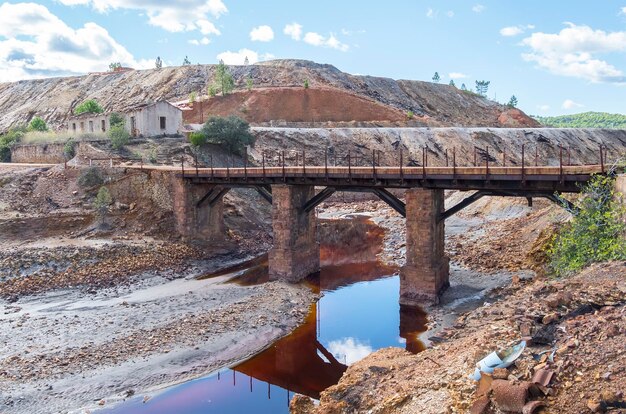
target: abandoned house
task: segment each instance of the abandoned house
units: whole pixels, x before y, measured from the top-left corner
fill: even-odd
[[[170,135],[177,135],[181,133],[183,119],[182,110],[166,101],[160,101],[155,103],[143,105],[120,114],[125,118],[125,129],[134,137],[152,137]],[[79,134],[100,133],[106,133],[110,127],[109,120],[111,113],[96,114],[94,113],[84,113],[69,118],[67,126],[68,131]]]

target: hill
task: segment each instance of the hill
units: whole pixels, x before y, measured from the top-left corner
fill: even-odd
[[[463,126],[520,127],[537,126],[537,122],[519,111],[444,84],[354,75],[342,72],[333,66],[298,60],[276,60],[252,65],[230,67],[237,91],[245,91],[248,78],[252,80],[253,89],[295,87],[303,89],[304,82],[308,81],[311,89],[332,88],[388,107],[382,112],[407,114],[410,110],[417,118],[424,118],[430,126]],[[41,116],[53,127],[60,127],[76,105],[87,99],[96,99],[106,110],[123,111],[156,100],[180,101],[187,99],[191,92],[206,94],[208,85],[214,83],[216,65],[191,65],[179,67],[89,75],[77,77],[52,78],[0,84],[0,132],[14,125],[27,123],[35,116]],[[272,119],[255,119],[254,122],[266,122]],[[341,106],[343,102],[339,101],[334,104]]]
[[[549,117],[532,116],[535,119],[543,125],[548,127],[569,128],[593,128],[616,129],[626,129],[626,115],[618,114],[613,114],[601,112],[587,112],[578,114]]]

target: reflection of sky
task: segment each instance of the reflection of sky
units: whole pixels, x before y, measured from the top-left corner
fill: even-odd
[[[367,344],[359,342],[356,338],[343,338],[340,340],[336,340],[329,342],[328,349],[339,362],[350,365],[364,358],[368,355],[373,352],[372,347]]]

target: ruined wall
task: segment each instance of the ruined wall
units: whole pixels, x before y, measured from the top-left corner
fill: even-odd
[[[11,161],[17,163],[50,163],[52,164],[65,162],[65,157],[63,153],[64,143],[56,143],[52,144],[24,145],[14,146],[11,150]]]

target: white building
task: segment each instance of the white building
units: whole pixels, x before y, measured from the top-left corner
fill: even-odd
[[[121,114],[125,119],[125,129],[134,137],[151,137],[171,135],[178,135],[182,132],[183,123],[182,110],[166,101],[161,101],[151,104],[143,105]],[[106,133],[110,127],[109,120],[111,113],[99,114],[87,113],[69,117],[67,128],[69,132],[79,133]]]

